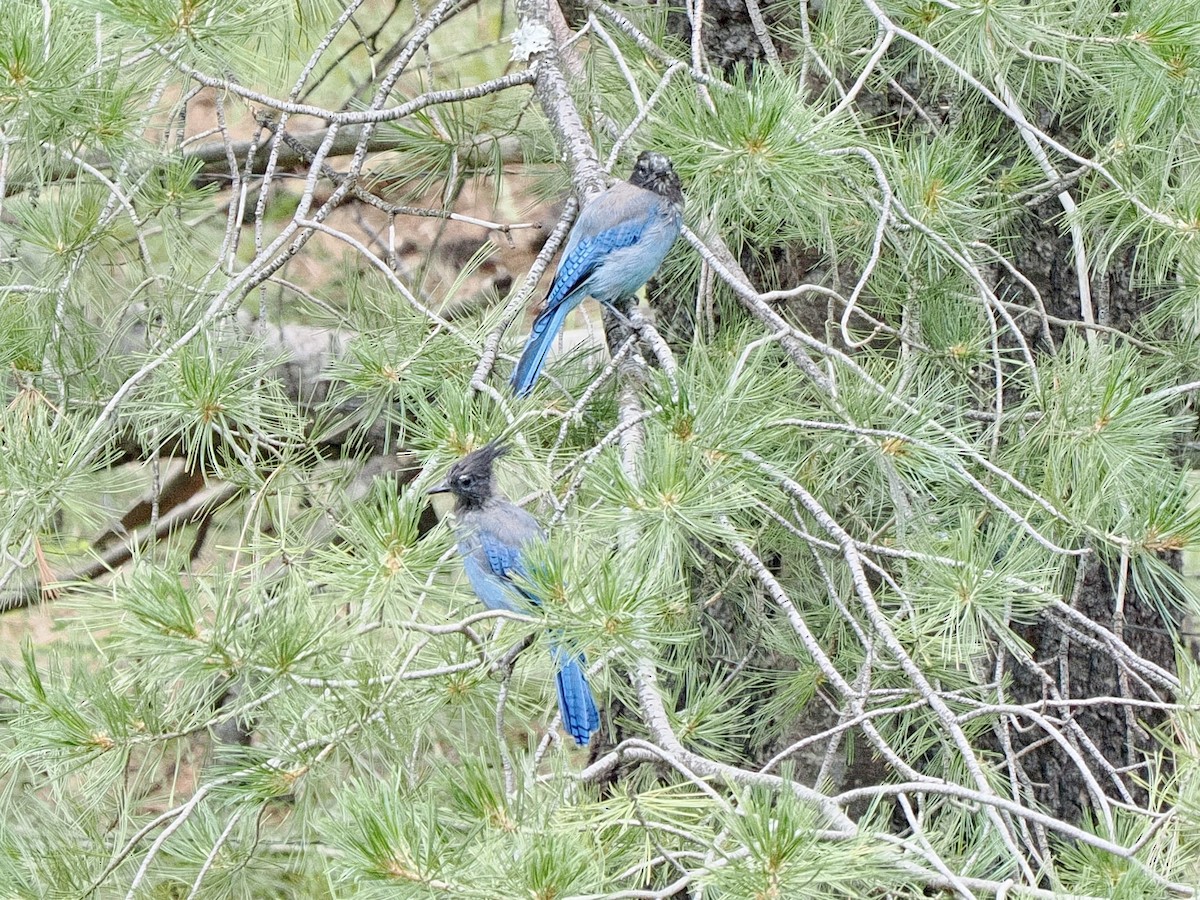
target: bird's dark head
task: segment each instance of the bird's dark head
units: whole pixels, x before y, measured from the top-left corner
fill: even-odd
[[[493,496],[493,462],[509,451],[506,445],[493,441],[463,457],[451,466],[443,483],[429,490],[429,493],[450,493],[456,498],[456,510],[474,509],[480,507]]]
[[[680,180],[669,158],[663,154],[648,150],[642,152],[637,159],[629,181],[633,185],[659,194],[682,208],[683,198]]]

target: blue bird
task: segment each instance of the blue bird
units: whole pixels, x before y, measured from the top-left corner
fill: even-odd
[[[493,461],[508,452],[507,446],[492,442],[462,458],[451,467],[443,484],[431,489],[429,493],[451,493],[456,498],[455,511],[458,548],[468,580],[479,599],[488,609],[527,613],[529,604],[540,605],[541,600],[513,578],[528,578],[522,552],[530,543],[544,540],[544,532],[532,515],[512,503],[497,491],[493,482]],[[550,648],[556,665],[556,684],[563,727],[578,745],[585,746],[599,726],[599,714],[584,672],[585,657],[553,641]]]
[[[588,203],[579,215],[571,231],[542,310],[533,323],[529,338],[510,380],[514,395],[524,397],[530,393],[552,344],[569,313],[589,295],[605,305],[633,295],[654,274],[681,231],[683,200],[681,183],[667,156],[646,150],[639,155],[629,181],[617,183]]]

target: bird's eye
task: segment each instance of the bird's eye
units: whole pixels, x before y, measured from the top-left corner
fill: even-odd
[[[470,487],[473,481],[472,476],[468,475],[461,475],[458,480],[460,486],[465,487]]]

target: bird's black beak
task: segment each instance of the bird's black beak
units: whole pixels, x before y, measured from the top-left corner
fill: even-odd
[[[426,491],[427,495],[442,493],[447,493],[451,491],[450,487],[445,483],[443,483],[430,488]]]

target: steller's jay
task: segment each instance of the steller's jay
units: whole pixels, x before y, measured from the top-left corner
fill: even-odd
[[[544,540],[544,533],[532,515],[512,503],[495,489],[492,472],[494,460],[507,452],[508,447],[492,442],[462,458],[451,467],[443,484],[431,489],[429,493],[452,493],[456,501],[455,512],[458,549],[468,579],[476,595],[488,609],[526,613],[529,604],[540,605],[540,599],[514,580],[514,576],[524,579],[528,575],[522,557],[523,548],[536,541]],[[599,725],[599,715],[584,670],[584,656],[552,641],[551,650],[556,666],[556,684],[563,726],[579,746],[586,745]]]
[[[569,313],[588,295],[607,305],[635,294],[658,268],[680,232],[683,204],[680,180],[666,155],[646,150],[640,154],[628,182],[618,182],[584,206],[571,231],[542,310],[533,323],[529,338],[510,380],[514,394],[522,398],[530,393],[552,344]]]

